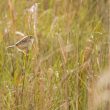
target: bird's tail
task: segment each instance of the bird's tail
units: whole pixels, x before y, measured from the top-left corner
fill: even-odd
[[[14,46],[16,45],[10,45],[12,46],[8,46],[7,49],[12,48],[16,47]]]

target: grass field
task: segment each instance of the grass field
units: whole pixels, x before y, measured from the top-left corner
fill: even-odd
[[[0,110],[92,110],[93,104],[93,83],[98,77],[102,70],[108,66],[108,54],[109,50],[108,39],[108,16],[107,18],[108,3],[107,5],[108,0],[45,0],[0,0]],[[6,49],[7,47],[14,44],[22,38],[22,36],[16,34],[16,32],[20,32],[26,35],[31,35],[35,37],[35,41],[33,44],[33,48],[29,51],[28,55],[18,51],[15,46],[15,48]],[[38,4],[38,8],[34,6],[36,2],[41,4]]]

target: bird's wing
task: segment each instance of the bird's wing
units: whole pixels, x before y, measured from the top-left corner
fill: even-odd
[[[27,43],[30,39],[29,40],[29,36],[27,36],[23,38],[17,42],[16,43],[15,45],[18,46],[24,44],[22,43]]]

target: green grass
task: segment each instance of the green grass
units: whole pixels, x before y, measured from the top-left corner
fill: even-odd
[[[89,110],[90,106],[90,102],[92,103],[92,98],[90,101],[90,96],[89,91],[93,82],[99,74],[102,69],[106,67],[108,63],[108,46],[107,42],[108,38],[107,33],[108,35],[106,23],[107,19],[105,19],[104,12],[107,4],[102,0],[99,5],[98,1],[88,0],[76,1],[78,0],[33,0],[0,0],[0,49],[0,109],[3,110]],[[27,35],[35,35],[35,32],[37,32],[38,44],[34,42],[35,48],[29,53],[28,57],[14,49],[8,50],[5,48],[17,41],[19,37],[15,35],[15,31],[19,31],[24,33]],[[38,7],[37,30],[33,30],[33,20],[31,14],[27,13],[26,9],[30,8],[35,2],[40,2]],[[9,3],[13,6],[10,7],[8,3],[9,1],[13,1]],[[3,31],[8,29],[8,32]],[[91,40],[91,35],[93,37]],[[29,17],[31,18],[29,21]]]

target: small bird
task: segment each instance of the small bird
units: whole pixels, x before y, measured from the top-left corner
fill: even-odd
[[[33,36],[26,36],[20,40],[13,45],[7,47],[7,49],[15,47],[19,50],[17,51],[20,51],[27,54],[29,51],[30,50],[31,50],[34,40],[35,40]]]

